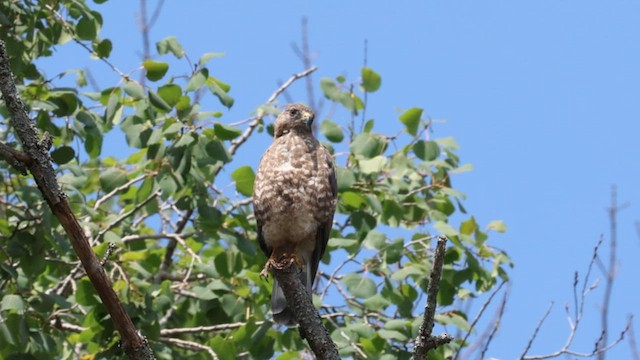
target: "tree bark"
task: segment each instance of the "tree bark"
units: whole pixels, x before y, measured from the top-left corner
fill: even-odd
[[[427,302],[425,307],[424,318],[420,328],[419,333],[415,341],[413,359],[416,360],[426,359],[428,351],[441,345],[446,344],[452,341],[453,337],[445,333],[438,336],[433,336],[432,331],[434,326],[437,292],[438,294],[446,247],[447,238],[444,236],[439,236],[437,241],[436,252],[435,251],[433,266],[427,291]]]
[[[307,340],[312,350],[318,359],[325,360],[336,360],[340,359],[336,346],[332,340],[327,329],[323,324],[318,312],[315,308],[312,302],[311,296],[300,280],[295,266],[290,266],[284,270],[272,269],[273,274],[277,279],[283,291],[289,307],[292,311],[298,321],[300,335]]]

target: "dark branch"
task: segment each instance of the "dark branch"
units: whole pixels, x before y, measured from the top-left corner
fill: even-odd
[[[441,345],[446,344],[452,341],[453,337],[447,334],[442,334],[438,336],[432,336],[432,332],[434,325],[434,321],[436,305],[436,299],[439,287],[446,248],[447,237],[441,235],[438,237],[433,266],[427,291],[427,303],[425,307],[424,318],[420,328],[418,336],[416,337],[413,358],[414,360],[425,359],[428,351]]]
[[[82,227],[71,210],[65,194],[61,191],[50,159],[49,150],[51,142],[46,133],[42,140],[38,137],[37,132],[28,116],[23,103],[18,94],[10,68],[4,41],[0,41],[0,90],[11,117],[11,123],[26,155],[33,161],[27,166],[43,196],[69,237],[72,245],[88,276],[109,313],[114,324],[121,337],[122,346],[126,354],[132,359],[154,359],[153,354],[145,338],[139,334],[111,286],[109,281],[99,260],[91,247]]]
[[[277,279],[283,291],[288,304],[298,321],[300,334],[302,338],[306,338],[312,350],[318,359],[332,360],[336,359],[340,359],[336,346],[331,339],[328,331],[323,324],[319,315],[312,302],[310,294],[300,280],[295,266],[290,266],[289,268],[281,270],[273,269],[273,274]]]
[[[19,173],[23,175],[27,175],[27,170],[25,166],[31,163],[31,158],[25,154],[5,144],[0,142],[0,156],[19,172]]]

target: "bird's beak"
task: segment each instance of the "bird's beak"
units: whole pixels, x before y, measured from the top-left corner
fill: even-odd
[[[308,127],[311,127],[312,124],[314,119],[314,115],[312,112],[304,111],[302,115],[302,116]]]

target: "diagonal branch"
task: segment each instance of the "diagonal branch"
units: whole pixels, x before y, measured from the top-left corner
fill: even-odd
[[[439,287],[444,260],[447,238],[442,235],[438,237],[434,259],[433,268],[431,273],[429,285],[427,291],[427,303],[425,307],[424,318],[420,328],[419,333],[415,341],[413,359],[417,360],[426,358],[428,351],[441,345],[446,344],[452,341],[453,337],[447,334],[442,334],[438,336],[433,336],[432,331],[434,326],[436,303],[436,299]]]
[[[302,338],[306,338],[312,350],[318,359],[329,360],[335,360],[340,359],[336,346],[333,342],[326,327],[324,326],[317,310],[314,306],[310,294],[300,280],[296,266],[291,266],[281,270],[273,268],[273,275],[278,281],[282,289],[288,304],[299,324],[299,331]]]
[[[0,90],[11,117],[11,123],[26,155],[33,160],[28,164],[24,163],[33,176],[38,187],[52,212],[56,216],[68,235],[72,245],[86,272],[111,317],[115,327],[120,334],[122,346],[126,354],[132,359],[154,359],[153,354],[145,338],[139,334],[112,287],[80,224],[71,209],[65,195],[60,188],[50,159],[49,150],[51,143],[50,137],[46,133],[43,139],[39,139],[36,129],[26,113],[24,104],[18,94],[9,64],[4,41],[0,41]]]

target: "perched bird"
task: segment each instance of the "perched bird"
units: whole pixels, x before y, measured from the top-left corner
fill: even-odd
[[[255,179],[253,199],[254,210],[257,223],[257,235],[260,246],[268,259],[262,274],[266,275],[271,267],[282,269],[294,264],[300,271],[300,278],[311,294],[312,288],[319,264],[324,253],[332,226],[336,205],[337,190],[335,166],[331,154],[318,141],[313,135],[311,126],[315,116],[312,110],[301,104],[292,104],[287,106],[275,121],[274,140],[261,159]],[[294,326],[297,322],[289,307],[278,282],[274,280],[271,299],[271,310],[275,322],[283,325]]]

